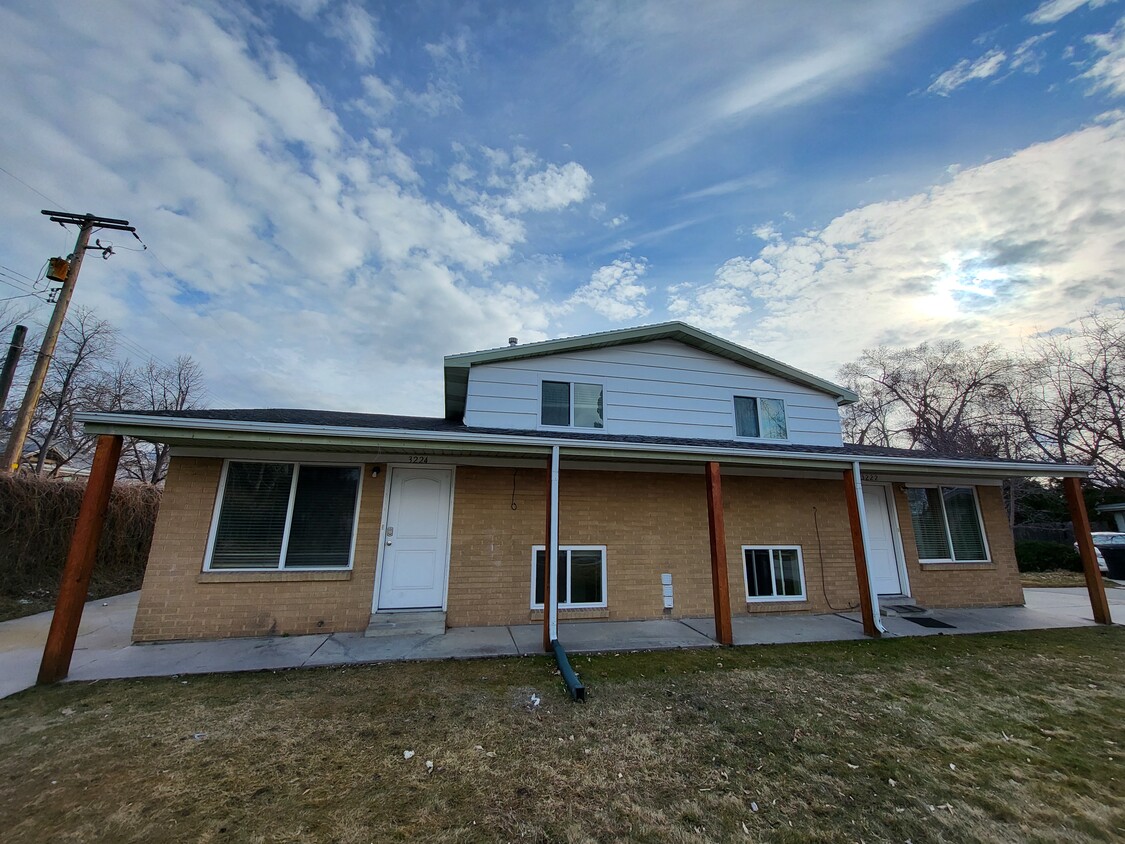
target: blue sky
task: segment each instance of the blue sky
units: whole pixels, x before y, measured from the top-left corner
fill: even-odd
[[[12,2],[0,3],[0,63],[9,99],[0,129],[0,166],[53,201],[0,172],[0,266],[34,278],[45,257],[67,251],[71,237],[37,215],[47,205],[131,219],[151,249],[86,264],[75,300],[116,323],[133,350],[198,358],[217,406],[302,406],[440,415],[443,354],[678,318],[827,377],[867,346],[944,338],[1018,346],[1039,331],[1066,330],[1091,308],[1125,304],[1125,4],[1102,0],[1043,2],[792,2],[362,3],[355,0],[288,0],[274,3]],[[7,304],[36,306],[32,320],[45,321],[49,306],[27,297]]]

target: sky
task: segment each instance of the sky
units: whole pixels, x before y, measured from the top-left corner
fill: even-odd
[[[0,297],[45,324],[52,306],[30,292],[46,258],[69,253],[75,235],[38,214],[43,208],[129,219],[147,247],[122,232],[100,232],[117,254],[88,253],[74,298],[120,329],[123,353],[169,361],[189,354],[202,365],[214,407],[300,407],[441,416],[443,355],[678,319],[827,378],[868,347],[947,339],[1019,347],[1039,333],[1070,331],[1089,310],[1125,308],[1125,4],[1111,0],[770,2],[361,2],[354,0],[191,2],[0,0],[0,76],[5,94],[0,130]]]

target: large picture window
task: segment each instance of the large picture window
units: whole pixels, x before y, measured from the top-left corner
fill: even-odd
[[[793,601],[806,599],[801,550],[799,546],[743,546],[745,582],[747,601]]]
[[[211,543],[205,564],[205,570],[319,569],[351,567],[361,474],[360,467],[240,461],[228,461],[225,466]]]
[[[988,553],[975,492],[972,487],[908,487],[907,495],[919,558],[923,562],[988,562]]]
[[[780,399],[745,396],[735,396],[734,400],[736,437],[775,439],[788,439],[788,434],[784,401]]]
[[[556,591],[559,608],[606,607],[606,550],[604,546],[560,546],[558,556]],[[534,546],[533,551],[533,583],[532,608],[543,609],[546,553],[544,546]]]
[[[541,393],[541,425],[551,426],[604,429],[604,413],[603,390],[602,384],[558,381],[543,381]]]

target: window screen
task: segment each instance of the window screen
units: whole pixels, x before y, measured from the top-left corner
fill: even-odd
[[[973,491],[966,487],[942,489],[946,514],[954,551],[954,558],[960,561],[978,561],[986,559],[986,553],[983,535],[979,521]]]
[[[743,437],[757,437],[761,435],[759,426],[757,402],[755,398],[738,396],[734,398],[736,423],[736,435]]]
[[[603,394],[602,385],[596,384],[573,383],[574,411],[574,427],[599,428],[604,427],[603,416]]]
[[[736,436],[775,439],[786,439],[788,436],[784,402],[780,399],[775,399],[745,396],[734,396]]]
[[[918,552],[920,559],[949,559],[951,556],[941,508],[940,491],[936,488],[909,488],[907,492]]]
[[[542,385],[542,425],[570,426],[570,384],[566,382],[544,381]]]
[[[928,487],[924,488],[908,488],[907,495],[920,560],[953,561],[985,561],[988,557],[982,528],[972,487]]]
[[[559,548],[557,569],[556,598],[560,607],[605,605],[604,583],[605,552],[602,548],[568,547]],[[534,554],[534,581],[533,606],[542,607],[544,602],[545,550],[537,547]]]
[[[228,466],[219,519],[210,564],[213,569],[236,568],[277,568],[279,563],[292,483],[293,464],[241,463],[232,461]]]
[[[743,547],[748,600],[804,599],[804,592],[802,577],[802,563],[799,547]]]
[[[285,560],[285,567],[345,567],[349,566],[354,520],[354,510],[360,475],[358,467],[314,466],[301,466],[298,475],[292,522]]]

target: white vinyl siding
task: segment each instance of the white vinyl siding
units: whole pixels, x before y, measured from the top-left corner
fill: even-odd
[[[474,366],[470,371],[464,422],[469,426],[541,431],[541,385],[543,381],[596,383],[603,384],[604,434],[735,440],[732,400],[735,395],[766,397],[784,402],[789,443],[813,445],[843,445],[838,410],[834,397],[671,340],[657,340],[639,344]]]

